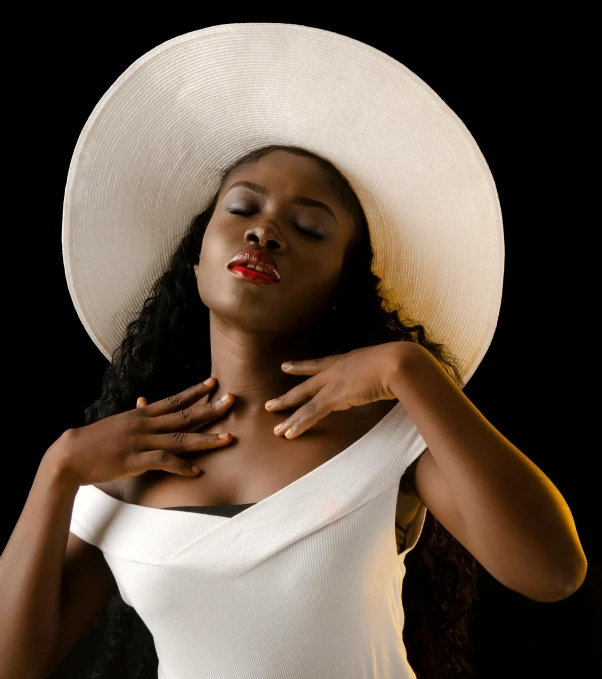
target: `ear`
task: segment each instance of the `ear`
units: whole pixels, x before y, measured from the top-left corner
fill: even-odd
[[[198,264],[194,264],[193,267],[195,275],[195,277],[199,278],[198,277]]]

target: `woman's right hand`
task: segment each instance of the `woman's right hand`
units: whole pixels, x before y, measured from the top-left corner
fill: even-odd
[[[223,439],[218,438],[219,434],[206,434],[190,431],[222,415],[232,404],[235,398],[228,392],[226,402],[214,401],[210,403],[196,405],[199,400],[209,393],[217,381],[212,377],[209,384],[199,383],[175,395],[144,406],[139,398],[135,409],[113,415],[88,425],[67,430],[52,445],[47,452],[59,456],[62,470],[80,486],[120,480],[140,475],[150,470],[160,470],[187,476],[195,476],[200,472],[192,470],[193,462],[179,457],[181,453],[211,449],[226,445],[231,441],[230,433]]]

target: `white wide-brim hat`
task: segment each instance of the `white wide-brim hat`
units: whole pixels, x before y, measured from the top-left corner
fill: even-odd
[[[219,186],[219,172],[250,150],[270,144],[297,145],[328,159],[347,177],[366,214],[374,253],[373,270],[382,280],[380,291],[389,310],[402,308],[411,321],[421,323],[434,341],[443,342],[457,359],[463,382],[469,381],[489,347],[498,319],[503,287],[504,249],[502,216],[494,180],[479,147],[462,121],[427,84],[396,60],[367,44],[329,31],[298,25],[274,23],[237,23],[209,27],[174,38],[143,55],[118,78],[95,107],[79,136],[69,169],[64,202],[62,242],[67,285],[78,315],[93,341],[108,360],[124,338],[127,324],[138,316],[154,282],[166,271],[169,260],[194,217],[205,209]]]

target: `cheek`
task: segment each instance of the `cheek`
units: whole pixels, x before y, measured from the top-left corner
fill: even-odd
[[[336,290],[339,279],[339,270],[330,262],[326,262],[321,265],[313,261],[313,267],[301,267],[298,273],[290,275],[291,279],[288,283],[287,297],[290,302],[291,311],[293,315],[297,314],[308,322],[313,322],[317,320],[331,302]]]
[[[295,267],[292,284],[294,284],[295,292],[300,304],[305,308],[311,308],[319,315],[329,303],[336,291],[340,278],[342,263],[342,256],[332,248],[307,257]]]
[[[203,273],[214,275],[218,272],[220,268],[224,268],[231,257],[235,249],[234,244],[228,242],[224,235],[211,228],[211,224],[209,224],[206,231],[201,245],[201,249],[199,259],[199,279],[203,277]]]
[[[202,301],[207,306],[213,306],[216,291],[214,282],[219,280],[219,273],[220,264],[223,268],[227,259],[226,254],[222,253],[218,239],[207,231],[203,240],[199,257],[198,268],[196,279],[197,288]]]

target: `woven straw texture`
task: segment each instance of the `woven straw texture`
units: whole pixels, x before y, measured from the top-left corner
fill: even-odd
[[[107,359],[122,341],[127,324],[137,316],[156,279],[166,270],[169,259],[194,216],[206,207],[218,187],[218,172],[245,153],[266,144],[295,144],[326,157],[348,178],[366,212],[375,256],[373,270],[382,280],[381,292],[389,309],[400,309],[403,316],[423,324],[435,341],[444,342],[459,361],[461,375],[467,383],[487,351],[497,323],[502,296],[504,253],[502,216],[494,180],[477,143],[460,119],[428,85],[395,59],[359,41],[321,29],[278,23],[246,23],[215,26],[176,37],[143,55],[122,74],[97,104],[80,134],[69,169],[64,202],[62,244],[67,285],[82,324]]]

